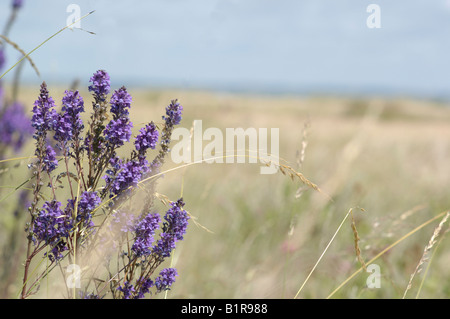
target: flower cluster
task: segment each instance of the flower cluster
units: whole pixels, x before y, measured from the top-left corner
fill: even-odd
[[[84,191],[82,194],[78,203],[77,221],[82,221],[85,225],[89,227],[93,227],[94,225],[92,221],[92,214],[96,208],[100,205],[101,199],[96,192]]]
[[[35,131],[33,137],[36,139],[45,138],[48,131],[52,130],[53,125],[53,121],[57,114],[55,110],[55,103],[53,99],[49,94],[46,83],[44,81],[41,86],[39,98],[35,101],[33,109],[33,115],[31,120],[31,124]]]
[[[61,143],[61,147],[66,147],[67,142],[74,139],[78,139],[81,132],[84,126],[80,117],[80,113],[84,112],[84,102],[78,91],[65,91],[65,95],[62,100],[62,114],[54,114],[53,124],[53,128],[55,132],[54,139]]]
[[[150,165],[150,166],[156,173],[163,164],[164,162],[164,156],[170,151],[169,146],[171,141],[171,137],[174,126],[179,124],[181,121],[181,117],[183,108],[175,98],[166,108],[166,115],[161,117],[164,121],[164,127],[162,131],[160,144],[161,146],[161,150],[159,154],[155,158]]]
[[[43,170],[49,173],[53,171],[58,165],[58,161],[56,158],[56,153],[52,146],[48,145],[46,147],[45,154],[43,158]]]
[[[153,249],[154,252],[160,256],[165,257],[170,257],[171,252],[175,247],[175,243],[182,240],[185,233],[188,225],[189,215],[183,208],[185,204],[181,198],[178,201],[171,203],[171,207],[166,213],[164,217],[165,221],[163,224],[163,233],[160,234],[160,238],[157,244]]]
[[[113,115],[114,119],[118,119],[124,117],[128,117],[129,113],[128,109],[131,107],[132,99],[131,95],[129,94],[124,86],[123,86],[118,90],[114,90],[116,91],[112,94],[110,102],[111,106],[111,112]]]
[[[145,158],[141,161],[132,160],[125,163],[121,164],[117,174],[114,176],[107,175],[104,177],[110,192],[110,198],[114,198],[114,200],[118,200],[120,195],[127,193],[129,194],[132,189],[137,186],[141,179],[143,173],[148,169],[146,165],[147,164]]]
[[[107,125],[103,133],[104,133],[105,139],[115,147],[121,147],[124,143],[129,141],[131,137],[133,124],[129,121],[128,114],[129,116],[128,108],[130,107],[132,99],[130,95],[127,92],[126,88],[124,86],[118,90],[116,90],[112,96],[110,101],[111,107],[111,113],[113,114],[113,118]]]
[[[68,237],[72,226],[72,221],[70,217],[64,214],[61,208],[61,202],[57,201],[53,201],[49,202],[45,202],[42,210],[40,210],[37,217],[34,221],[34,241],[38,244],[43,242],[52,248],[49,258],[57,260],[63,258],[62,254],[67,248],[65,241]]]
[[[125,143],[129,141],[131,137],[132,124],[127,118],[121,118],[116,120],[111,120],[107,125],[104,131],[104,133],[106,140],[116,147],[121,146]]]
[[[154,123],[152,121],[151,123],[146,125],[145,127],[140,129],[140,132],[135,141],[135,147],[138,152],[140,158],[145,156],[147,149],[152,148],[150,149],[155,149],[159,137],[159,133]]]
[[[61,262],[65,250],[71,260],[79,255],[102,251],[107,269],[113,248],[122,265],[108,274],[117,274],[117,278],[108,278],[103,282],[111,283],[110,292],[114,297],[129,298],[142,298],[152,290],[157,293],[170,289],[175,280],[176,270],[172,268],[163,269],[157,278],[152,277],[156,270],[172,252],[177,242],[182,240],[188,225],[189,214],[183,209],[184,203],[182,199],[172,203],[162,219],[159,213],[148,205],[156,196],[153,183],[143,184],[153,169],[148,160],[148,153],[157,147],[160,134],[156,125],[152,121],[140,129],[135,139],[131,141],[133,124],[129,119],[132,97],[123,86],[111,94],[108,110],[108,95],[110,91],[110,76],[103,70],[98,70],[91,78],[89,89],[93,94],[93,110],[86,131],[81,115],[85,111],[84,100],[78,91],[65,91],[60,114],[55,111],[56,106],[44,82],[41,86],[39,98],[35,101],[31,123],[36,141],[36,163],[31,165],[35,178],[32,203],[29,209],[31,217],[29,232],[29,244],[34,243],[34,250],[29,246],[26,265],[25,278],[32,258],[46,246],[52,251],[46,255],[52,263]],[[162,132],[161,148],[152,163],[161,161],[168,152],[168,142],[174,126],[180,123],[182,106],[175,100],[166,109],[165,122]],[[54,199],[39,206],[44,178],[48,181],[49,195]],[[139,183],[145,192],[145,204],[130,201]],[[128,142],[135,147],[128,157],[119,157],[120,149]],[[50,143],[52,135],[62,153],[57,157],[55,149]],[[80,297],[99,297],[98,293],[87,293],[87,287]],[[21,297],[25,297],[30,293],[24,283]],[[61,200],[60,188],[69,188],[63,195],[67,199]],[[113,237],[103,236],[105,232]],[[62,202],[67,203],[62,210]],[[134,213],[137,208],[141,214]]]
[[[182,105],[179,104],[177,100],[172,100],[170,105],[166,107],[166,116],[163,116],[164,121],[165,119],[166,125],[172,125],[170,126],[178,125],[181,121],[181,116],[183,108]]]
[[[157,289],[158,292],[169,290],[172,285],[175,281],[175,277],[179,275],[178,274],[175,268],[168,268],[164,269],[160,272],[159,277],[157,277],[155,281],[155,285]]]
[[[122,299],[140,299],[144,298],[146,293],[150,292],[150,289],[155,286],[156,288],[156,294],[164,291],[169,290],[175,281],[175,277],[178,276],[177,270],[174,268],[164,268],[159,274],[155,281],[149,278],[144,278],[140,277],[137,281],[136,287],[131,282],[127,281],[116,289],[122,293]]]
[[[123,299],[131,299],[132,295],[135,293],[135,289],[134,287],[130,282],[126,281],[125,283],[117,288],[117,290],[121,291],[123,294]]]
[[[127,271],[133,273],[137,269],[141,269],[141,275],[134,281],[124,279],[122,283],[115,289],[120,292],[121,298],[127,299],[142,298],[149,292],[152,287],[155,287],[155,293],[159,293],[168,290],[175,281],[175,277],[178,275],[176,269],[172,268],[163,269],[154,280],[150,276],[159,265],[163,262],[166,257],[169,257],[177,242],[183,239],[188,225],[189,214],[183,209],[184,203],[182,198],[170,204],[171,207],[165,213],[162,229],[159,235],[160,239],[154,244],[155,233],[160,227],[161,219],[159,213],[149,213],[138,219],[130,219],[122,212],[116,213],[115,220],[121,227],[120,231],[126,233],[134,232],[134,239],[131,248],[131,256],[124,252],[123,256],[128,256],[130,263],[128,267],[126,267]]]
[[[108,73],[106,71],[102,70],[100,70],[96,71],[89,81],[93,83],[88,87],[89,91],[94,93],[96,96],[105,98],[108,93],[109,95],[110,89],[110,77]]]
[[[137,296],[136,294],[136,299],[141,299],[145,297],[145,294],[149,293],[151,288],[154,286],[154,283],[152,279],[150,278],[141,278],[143,277],[139,278],[136,285],[140,287]]]
[[[134,231],[136,235],[134,243],[131,249],[137,256],[141,256],[150,254],[152,246],[154,240],[153,235],[154,237],[155,232],[159,227],[160,219],[160,215],[156,213],[152,214],[147,214],[136,226]]]

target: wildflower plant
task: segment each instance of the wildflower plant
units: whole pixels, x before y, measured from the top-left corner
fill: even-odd
[[[182,198],[171,202],[162,218],[155,205],[155,184],[165,157],[170,152],[171,132],[181,122],[182,107],[175,99],[167,106],[161,127],[151,122],[142,127],[135,137],[132,133],[133,124],[129,117],[132,101],[132,97],[124,86],[111,93],[110,78],[106,71],[99,70],[91,76],[89,90],[92,95],[92,112],[87,123],[83,122],[83,115],[86,110],[85,101],[78,91],[65,91],[59,112],[45,82],[41,85],[38,99],[34,103],[31,122],[35,144],[35,159],[29,166],[33,177],[32,198],[29,210],[30,220],[27,226],[28,249],[25,264],[21,297],[26,298],[36,293],[40,282],[57,266],[63,268],[70,264],[82,265],[81,284],[76,292],[67,286],[67,296],[80,298],[142,298],[168,290],[173,285],[178,274],[175,268],[161,268],[164,261],[171,256],[176,244],[184,238],[190,216],[184,208],[185,204]],[[42,258],[46,260],[45,270],[31,278],[30,265],[34,258]],[[145,199],[140,206],[130,199],[136,196],[138,187],[144,191]],[[132,149],[128,156],[120,156],[129,145]],[[148,158],[154,149],[156,153],[152,159]]]

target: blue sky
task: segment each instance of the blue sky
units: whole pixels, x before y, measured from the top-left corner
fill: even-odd
[[[38,83],[43,80],[67,86],[75,79],[80,79],[84,85],[95,70],[104,69],[110,73],[114,85],[164,86],[187,88],[205,88],[283,92],[339,92],[348,93],[383,92],[432,96],[450,95],[450,0],[370,0],[153,0],[149,1],[89,0],[24,0],[25,4],[9,36],[27,52],[64,26],[69,15],[65,10],[70,3],[79,5],[82,15],[95,9],[94,13],[81,22],[81,28],[97,33],[93,35],[80,30],[65,30],[31,55],[42,73],[39,79],[28,65],[24,69],[23,77],[28,82]],[[372,3],[379,5],[381,10],[381,29],[369,29],[365,22],[370,15],[365,9]],[[5,21],[9,14],[10,0],[0,0],[0,21]],[[8,47],[9,62],[18,54]]]

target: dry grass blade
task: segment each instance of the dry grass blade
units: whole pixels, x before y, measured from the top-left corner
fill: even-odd
[[[40,75],[40,73],[37,67],[33,61],[26,52],[19,47],[20,46],[6,37],[2,35],[0,35],[0,39],[1,38],[15,49],[21,53],[29,62],[39,77]],[[1,40],[0,43],[1,45]]]
[[[166,195],[158,193],[159,192],[155,192],[154,194],[156,198],[158,198],[165,206],[169,206],[171,201],[170,200]]]
[[[403,299],[405,299],[407,292],[411,289],[413,280],[416,274],[420,273],[422,270],[423,265],[429,260],[428,255],[429,257],[429,253],[434,246],[440,234],[445,223],[446,223],[450,216],[450,212],[447,212],[446,214],[439,224],[435,229],[432,236],[429,241],[427,245],[425,246],[423,254],[420,260],[413,273],[412,273],[408,284],[403,295]]]
[[[321,191],[318,186],[306,178],[302,173],[298,172],[293,168],[290,166],[282,164],[277,164],[270,162],[268,162],[267,164],[266,162],[266,166],[276,165],[280,171],[283,175],[288,175],[293,179],[296,177],[304,184],[313,189],[317,191],[322,192]]]
[[[352,222],[351,224],[352,232],[353,230],[354,240],[355,250],[356,256],[358,260],[361,264],[363,268],[363,269],[367,271],[366,263],[365,263],[363,257],[362,259],[361,250],[359,244],[360,238],[356,227],[356,223],[353,214],[353,209],[351,209],[350,213]],[[366,211],[362,208],[359,209],[363,212]]]
[[[308,144],[307,135],[307,130],[310,126],[310,124],[309,120],[304,123],[304,126],[302,136],[301,151],[297,150],[297,154],[296,155],[297,161],[296,161],[298,170],[299,169],[301,169],[305,159],[306,149]],[[302,186],[297,189],[295,196],[296,199],[300,198],[303,193],[307,188],[303,186]]]
[[[438,250],[438,248],[444,239],[446,234],[449,232],[450,232],[450,227],[447,227],[447,230],[443,232],[443,233],[439,240],[435,246],[432,254],[430,258],[429,257],[429,262],[428,262],[425,270],[420,284],[415,298],[418,299],[420,294],[422,290],[422,288],[428,272],[433,259],[435,255]]]
[[[299,169],[301,168],[305,159],[306,149],[308,144],[307,135],[307,130],[310,126],[310,124],[309,120],[304,123],[304,124],[302,140],[301,146],[301,150],[299,151],[297,151],[297,165]]]
[[[327,194],[322,191],[316,184],[312,182],[301,173],[297,171],[293,168],[290,166],[283,164],[277,164],[270,162],[266,163],[267,166],[274,165],[278,166],[279,169],[282,174],[288,176],[293,180],[297,179],[299,180],[305,185],[327,196],[330,201],[334,201],[333,200],[330,195]]]

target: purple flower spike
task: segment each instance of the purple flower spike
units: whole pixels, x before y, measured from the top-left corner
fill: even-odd
[[[123,293],[123,299],[130,299],[130,296],[131,298],[135,291],[135,290],[134,286],[127,281],[126,281],[123,286],[119,286],[117,289]]]
[[[99,71],[95,72],[93,76],[91,77],[90,81],[93,84],[89,86],[89,91],[92,92],[98,96],[104,98],[110,91],[110,77],[106,71],[102,70],[97,70]]]
[[[142,177],[142,174],[146,172],[147,168],[147,162],[144,158],[142,161],[130,161],[126,163],[122,164],[120,170],[115,177],[106,175],[105,179],[107,183],[110,187],[110,197],[122,195],[121,194],[126,191],[131,187],[134,187],[138,184]]]
[[[180,199],[176,202],[172,202],[171,205],[172,206],[166,213],[164,218],[166,221],[163,225],[163,233],[161,233],[157,245],[153,247],[153,252],[163,257],[170,257],[171,252],[175,247],[176,242],[182,240],[187,228],[188,224],[189,216],[187,212],[183,209],[184,203],[182,199]]]
[[[163,116],[164,121],[165,119],[166,125],[174,126],[172,125],[177,125],[181,122],[181,118],[183,107],[178,103],[176,99],[172,100],[170,105],[166,107],[166,115],[168,116]]]
[[[113,115],[115,120],[116,119],[124,117],[128,117],[129,113],[128,109],[131,107],[132,98],[130,94],[129,94],[124,86],[117,90],[112,94],[110,102],[111,106],[111,112]]]
[[[152,244],[154,240],[153,236],[155,232],[159,227],[160,218],[159,214],[155,213],[153,214],[149,214],[136,225],[135,230],[136,236],[135,241],[131,249],[137,256],[150,255],[151,251]]]
[[[116,120],[111,120],[107,125],[103,133],[107,141],[111,143],[114,147],[118,147],[123,145],[124,143],[129,141],[131,137],[133,124],[126,118],[120,118]]]
[[[81,213],[92,213],[98,206],[101,202],[100,198],[97,194],[97,192],[92,192],[84,191],[82,194],[78,204],[78,212]]]
[[[53,148],[49,145],[46,148],[45,157],[44,155],[43,164],[44,165],[43,169],[49,173],[55,169],[58,165],[58,162],[56,158],[56,153]]]
[[[92,214],[95,209],[99,206],[101,202],[101,198],[97,194],[97,192],[84,191],[81,196],[78,205],[77,220],[80,221],[82,220],[86,226],[93,227],[94,225],[92,221]]]
[[[56,111],[54,110],[55,104],[54,100],[49,94],[46,83],[44,81],[41,86],[39,99],[34,102],[32,121],[31,119],[32,126],[35,130],[34,138],[38,138],[40,136],[45,136],[47,132],[52,128],[52,124],[55,117]]]
[[[183,240],[183,235],[185,234],[188,224],[189,216],[183,208],[185,204],[181,198],[178,201],[170,203],[172,207],[166,212],[164,219],[167,221],[164,224],[164,231],[173,234],[176,240]]]
[[[135,147],[137,151],[138,151],[140,155],[145,155],[145,152],[148,148],[155,149],[159,137],[159,133],[154,123],[152,121],[151,123],[140,129],[140,133],[136,138],[135,143]]]
[[[62,108],[63,114],[55,114],[53,122],[53,128],[55,132],[54,138],[58,141],[63,145],[74,138],[78,138],[79,135],[84,126],[80,117],[80,113],[84,112],[84,105],[83,98],[80,96],[78,91],[74,92],[65,90],[65,95],[62,100]]]
[[[161,292],[167,290],[169,290],[172,285],[175,281],[175,277],[178,276],[177,270],[174,268],[165,268],[160,272],[159,277],[157,277],[155,281],[155,285],[157,289],[157,292]]]
[[[140,288],[136,297],[137,299],[141,299],[145,297],[145,294],[149,292],[151,287],[155,286],[154,285],[154,283],[150,278],[144,279],[142,277],[140,278],[139,278],[137,282],[140,284]]]
[[[61,208],[61,203],[58,201],[54,201],[48,202],[48,201],[43,204],[43,209],[39,212],[37,217],[34,222],[34,227],[33,229],[35,238],[39,243],[44,242],[54,247],[49,255],[50,260],[59,259],[63,257],[61,253],[68,249],[64,241],[69,235],[72,225],[70,218],[64,214]]]

